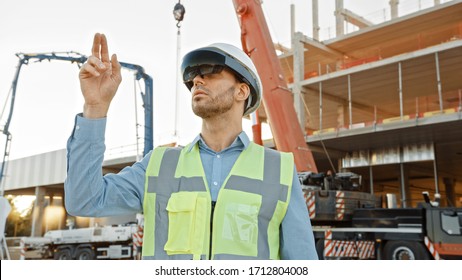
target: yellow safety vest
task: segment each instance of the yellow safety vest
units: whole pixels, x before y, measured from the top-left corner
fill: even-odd
[[[278,152],[252,143],[240,154],[219,192],[214,210],[212,215],[212,203],[197,144],[190,149],[189,145],[184,148],[154,148],[147,168],[144,201],[144,222],[143,259],[279,259],[279,233],[280,225],[286,213],[292,186],[294,163],[292,154]]]

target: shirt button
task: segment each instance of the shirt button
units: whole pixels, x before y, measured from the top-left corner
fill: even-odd
[[[218,184],[216,181],[212,183],[215,185],[216,187]]]
[[[79,130],[80,128],[80,126],[78,124],[76,127],[76,130]]]
[[[221,158],[221,155],[217,155],[217,158]]]

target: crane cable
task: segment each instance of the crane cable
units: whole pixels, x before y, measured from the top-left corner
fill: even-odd
[[[334,166],[331,158],[324,143],[323,139],[321,135],[321,133],[318,134],[318,135],[320,142],[327,157],[330,165],[334,172],[335,173],[337,173],[335,166]],[[302,101],[304,105],[305,109],[308,113],[309,116],[311,116],[309,109],[304,98],[301,98]],[[305,94],[307,92],[301,92]]]

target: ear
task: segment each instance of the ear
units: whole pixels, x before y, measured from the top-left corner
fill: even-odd
[[[245,101],[248,97],[250,93],[250,88],[248,84],[240,82],[237,88],[238,90],[235,96],[238,101]]]

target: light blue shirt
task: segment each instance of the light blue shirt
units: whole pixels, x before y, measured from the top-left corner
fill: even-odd
[[[110,174],[102,175],[102,165],[105,148],[104,142],[105,138],[106,118],[98,119],[85,119],[80,114],[76,116],[74,129],[67,143],[67,155],[68,171],[64,186],[65,190],[65,203],[68,213],[75,216],[83,216],[98,217],[124,215],[139,213],[143,210],[142,204],[144,195],[145,173],[152,152],[131,166],[126,167],[117,174]],[[318,259],[315,248],[313,234],[306,205],[302,193],[297,174],[294,169],[293,185],[287,212],[282,222],[280,238],[281,254],[281,259]],[[200,136],[196,137],[192,143],[199,145],[200,154],[204,170],[211,193],[212,200],[216,201],[220,189],[239,155],[249,145],[250,141],[246,133],[242,132],[229,147],[219,152],[215,152],[207,146]]]

